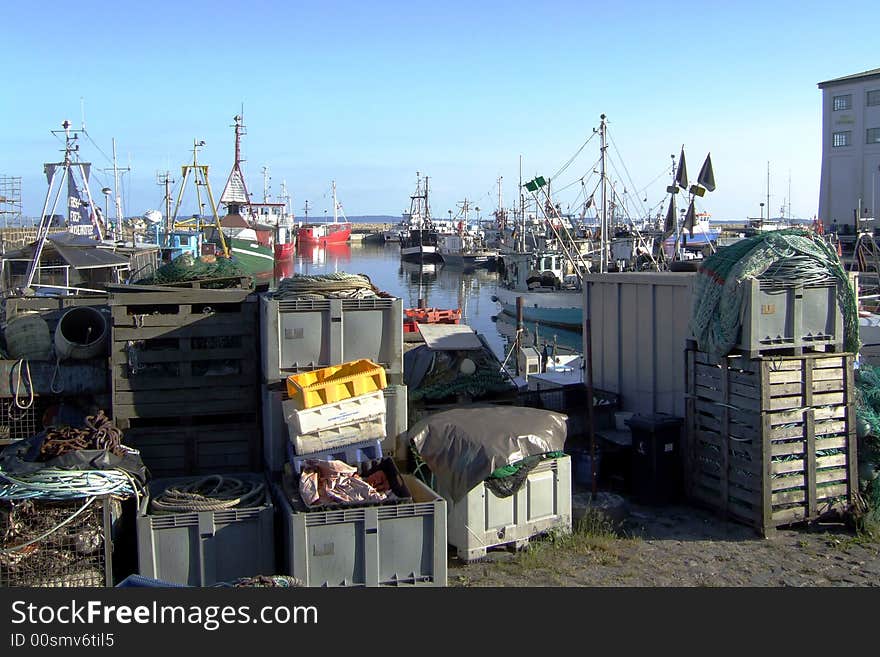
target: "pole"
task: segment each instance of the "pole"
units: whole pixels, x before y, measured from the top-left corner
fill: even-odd
[[[602,215],[600,227],[600,273],[606,273],[608,265],[607,250],[607,200],[606,157],[606,127],[605,120],[606,116],[603,113],[600,117],[600,133],[601,143],[600,147],[601,159],[601,185],[602,207]]]
[[[589,315],[585,321],[585,336],[587,360],[587,400],[589,432],[591,467],[591,475],[592,495],[594,500],[597,493],[597,476],[595,435],[594,416],[594,397],[592,363],[591,326]]]
[[[517,329],[515,343],[515,348],[517,353],[517,357],[516,361],[517,365],[517,376],[524,374],[520,371],[518,355],[522,345],[523,317],[523,297],[519,296],[516,299],[516,313]]]

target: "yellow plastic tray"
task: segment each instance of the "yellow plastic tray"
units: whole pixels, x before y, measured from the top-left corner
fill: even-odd
[[[290,376],[286,379],[288,395],[298,411],[340,401],[384,389],[387,385],[385,369],[367,359],[363,359]]]

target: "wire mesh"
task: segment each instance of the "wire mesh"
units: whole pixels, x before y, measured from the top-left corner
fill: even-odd
[[[105,496],[96,498],[80,513],[73,517],[85,504],[86,498],[62,501],[28,500],[20,502],[0,501],[0,586],[11,587],[104,587],[111,581],[108,557],[111,535],[110,526],[112,498]]]

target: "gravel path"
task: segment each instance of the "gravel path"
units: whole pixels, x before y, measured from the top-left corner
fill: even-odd
[[[880,586],[880,542],[861,539],[842,524],[822,524],[779,530],[774,538],[764,539],[747,526],[726,522],[703,510],[687,506],[673,506],[654,509],[629,504],[627,516],[618,535],[590,533],[556,546],[547,540],[533,542],[537,549],[518,553],[502,549],[490,551],[485,561],[463,564],[452,553],[449,563],[449,586],[569,586],[592,587],[647,586],[747,586],[770,587],[799,586]]]

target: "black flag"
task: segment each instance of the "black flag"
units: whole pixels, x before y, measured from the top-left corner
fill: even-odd
[[[688,185],[685,156],[683,146],[682,148],[679,161],[678,170],[676,176],[676,184],[683,189],[687,189]]]
[[[694,229],[696,221],[695,216],[695,211],[694,202],[695,201],[691,200],[687,211],[685,216],[683,228],[686,228],[689,232],[692,239],[694,236]]]
[[[670,196],[670,202],[665,221],[664,232],[670,232],[675,230],[676,223],[676,219],[675,196]]]
[[[707,154],[706,159],[700,171],[697,182],[709,191],[714,191],[716,186],[714,178],[714,174],[711,161],[710,154]]]

